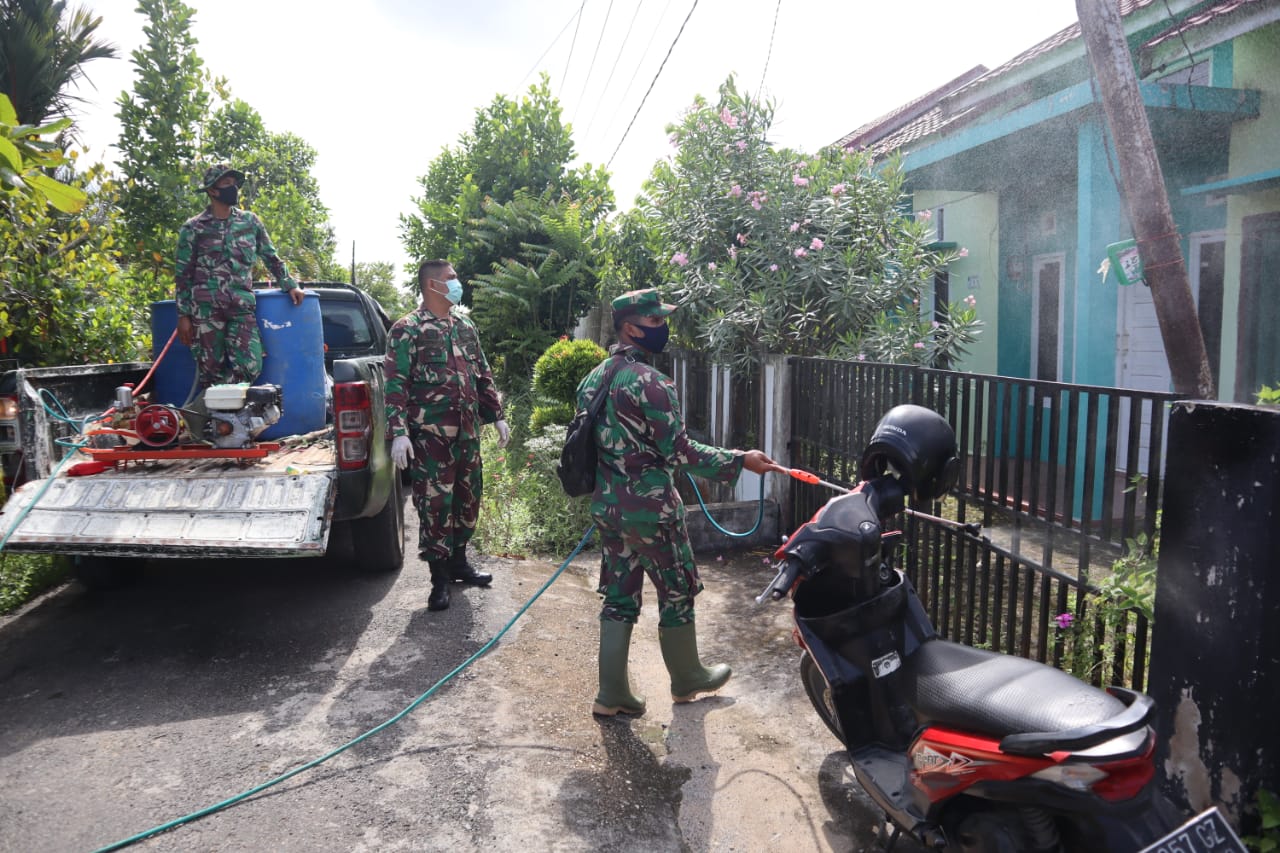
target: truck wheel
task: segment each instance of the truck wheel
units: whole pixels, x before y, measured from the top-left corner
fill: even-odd
[[[73,574],[77,580],[89,590],[94,591],[113,589],[125,586],[137,580],[139,573],[139,562],[134,558],[117,558],[83,555],[76,555],[74,559]]]
[[[355,552],[354,557],[363,572],[374,574],[379,574],[397,571],[402,567],[404,556],[404,493],[398,478],[393,478],[393,491],[386,504],[378,514],[370,518],[352,520],[350,531]]]

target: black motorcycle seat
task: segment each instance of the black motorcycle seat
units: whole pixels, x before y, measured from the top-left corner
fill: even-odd
[[[904,664],[909,700],[921,724],[941,724],[999,738],[1012,734],[1062,731],[1100,723],[1121,713],[1127,706],[1111,695],[1053,667],[1019,657],[979,649],[935,638],[921,646]]]

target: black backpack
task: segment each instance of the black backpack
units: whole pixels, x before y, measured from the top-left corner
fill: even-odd
[[[585,409],[578,410],[566,429],[566,438],[556,470],[565,492],[572,498],[592,493],[595,487],[597,462],[597,449],[594,436],[594,424],[605,403],[613,377],[622,362],[615,358],[605,371],[600,384]]]

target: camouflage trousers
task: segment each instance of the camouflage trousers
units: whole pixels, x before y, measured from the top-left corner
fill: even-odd
[[[478,437],[446,436],[413,430],[411,435],[414,457],[410,466],[412,498],[419,517],[419,550],[428,560],[448,559],[454,550],[465,547],[472,538],[477,521],[482,493],[483,470]]]
[[[190,350],[196,365],[201,386],[206,388],[214,384],[246,382],[251,383],[262,373],[263,351],[254,307],[237,294],[217,292],[211,302],[201,299],[196,302],[193,320],[196,335]]]
[[[602,557],[598,591],[604,598],[600,619],[635,624],[641,610],[643,577],[647,574],[656,589],[659,602],[659,626],[674,627],[690,623],[694,618],[694,597],[703,590],[685,525],[682,519],[672,523],[660,525],[646,524],[626,525],[620,529],[598,524],[597,529],[601,538]]]

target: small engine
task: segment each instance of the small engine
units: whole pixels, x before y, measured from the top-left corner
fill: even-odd
[[[239,385],[213,385],[205,391],[204,400],[208,415],[205,431],[215,448],[243,448],[249,446],[260,433],[280,420],[282,413],[282,393],[278,385]]]

